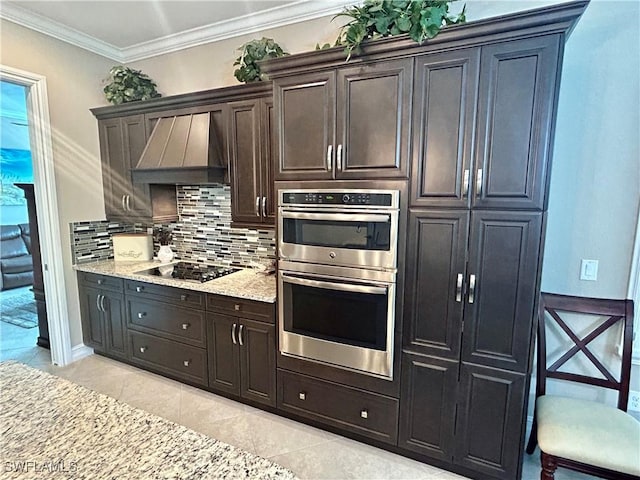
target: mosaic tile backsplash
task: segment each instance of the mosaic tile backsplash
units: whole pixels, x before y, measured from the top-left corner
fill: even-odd
[[[177,198],[180,221],[166,225],[153,225],[167,227],[173,231],[172,247],[176,259],[196,262],[213,265],[236,265],[246,267],[256,263],[264,264],[275,258],[275,240],[274,231],[269,229],[249,229],[231,228],[231,200],[230,185],[207,185],[205,186],[179,186]],[[102,221],[96,222],[80,222],[71,224],[72,250],[75,263],[82,263],[113,258],[113,250],[111,240],[111,234],[146,230],[146,225],[125,225]],[[159,246],[154,244],[156,253]]]

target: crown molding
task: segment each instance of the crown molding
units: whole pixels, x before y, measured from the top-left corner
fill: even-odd
[[[121,52],[121,49],[55,21],[29,11],[10,3],[3,2],[0,6],[0,18],[7,20],[73,45],[121,63],[125,61]]]
[[[357,3],[353,0],[327,0],[317,1],[299,0],[290,4],[273,8],[196,28],[123,48],[119,48],[47,18],[6,2],[0,6],[0,17],[121,63],[128,63],[209,43],[292,24],[338,13],[346,6]]]

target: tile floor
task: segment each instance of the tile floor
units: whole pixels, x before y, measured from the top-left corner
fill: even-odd
[[[14,358],[32,366],[60,376],[149,412],[179,423],[202,433],[272,460],[292,470],[300,479],[422,479],[451,480],[464,478],[446,471],[268,413],[242,404],[97,355],[88,357],[65,367],[51,366],[49,351],[38,347],[12,349],[2,353],[1,359]],[[531,456],[525,455],[523,480],[539,479],[538,454]],[[567,471],[559,471],[556,476],[557,480],[586,480],[592,477]]]

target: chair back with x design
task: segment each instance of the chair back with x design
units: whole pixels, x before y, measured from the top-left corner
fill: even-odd
[[[546,394],[546,380],[550,378],[570,381],[597,386],[618,391],[617,408],[626,411],[629,392],[633,319],[633,302],[629,300],[608,300],[541,293],[538,339],[538,368],[536,397]],[[623,346],[619,372],[614,372],[597,358],[589,348],[590,343],[621,321],[623,328]],[[547,317],[553,320],[566,334],[574,344],[551,365],[547,365],[546,350]],[[569,312],[589,315],[592,319],[594,315],[608,317],[590,332],[581,337],[572,330],[562,316],[563,312]],[[582,352],[600,373],[602,377],[560,371],[561,367],[579,352]]]

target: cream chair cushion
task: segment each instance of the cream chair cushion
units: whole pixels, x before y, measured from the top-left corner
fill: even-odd
[[[614,407],[595,402],[549,395],[545,395],[537,398],[537,436],[540,449],[547,454],[634,475],[640,475],[640,422],[630,415]]]

